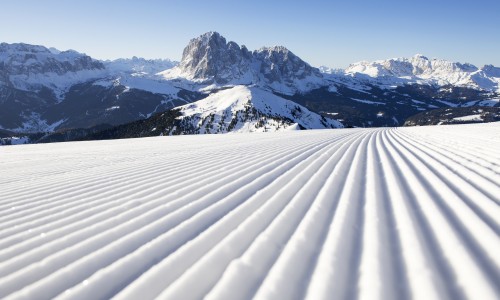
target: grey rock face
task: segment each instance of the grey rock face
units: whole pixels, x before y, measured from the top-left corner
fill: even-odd
[[[194,79],[205,79],[212,82],[223,84],[235,79],[239,78],[249,71],[251,60],[251,55],[245,47],[232,42],[227,43],[225,38],[214,32],[208,32],[196,39],[192,39],[184,50],[180,67],[182,71],[193,75]]]
[[[312,67],[283,46],[277,46],[275,47],[269,47],[263,48],[253,53],[254,58],[260,63],[260,71],[269,82],[280,82],[292,84],[295,79],[304,79],[309,76],[322,77],[319,69]]]
[[[234,42],[226,42],[226,39],[216,32],[210,32],[204,34],[197,38],[191,40],[188,45],[184,50],[182,60],[178,67],[182,74],[189,74],[189,77],[212,83],[224,84],[239,79],[238,83],[253,84],[271,84],[276,82],[291,86],[294,81],[304,79],[309,76],[313,76],[318,78],[322,78],[320,71],[316,68],[312,67],[284,47],[280,46],[274,47],[263,48],[252,53],[244,46],[240,46]]]

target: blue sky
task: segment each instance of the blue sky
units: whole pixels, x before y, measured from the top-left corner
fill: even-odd
[[[22,42],[55,47],[61,50],[74,49],[100,59],[137,56],[149,58],[166,58],[180,60],[183,49],[190,39],[208,31],[217,31],[227,38],[254,50],[264,46],[283,45],[314,66],[346,67],[350,63],[362,60],[371,60],[413,55],[419,53],[427,56],[462,62],[469,62],[477,65],[492,64],[500,67],[500,0],[455,1],[447,0],[424,0],[420,1],[402,0],[352,0],[348,1],[326,0],[292,1],[278,0],[233,1],[227,0],[144,0],[140,1],[94,0],[79,1],[57,0],[17,0],[13,1],[2,1],[0,13],[0,42]]]

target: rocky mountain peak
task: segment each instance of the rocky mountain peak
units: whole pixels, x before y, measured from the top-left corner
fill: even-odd
[[[300,79],[304,79],[310,76],[321,78],[322,76],[319,69],[311,67],[310,65],[301,59],[285,47],[281,46],[276,46],[272,47],[265,47],[253,52],[254,57],[261,62],[260,71],[269,82],[280,82],[291,83],[295,80]]]
[[[285,93],[292,93],[298,90],[304,90],[317,87],[323,79],[319,69],[312,67],[283,46],[264,47],[251,53],[245,46],[240,46],[236,43],[231,41],[227,42],[225,38],[216,32],[208,32],[190,41],[188,45],[183,52],[182,60],[178,67],[162,73],[166,78],[183,78],[205,84],[242,84],[249,85],[254,84],[271,87]]]
[[[216,32],[208,32],[197,38],[191,40],[185,48],[183,52],[182,60],[179,66],[181,72],[190,79],[196,79],[208,82],[224,84],[236,79],[249,70],[250,60],[251,58],[246,47],[241,47],[234,42],[226,42],[226,39]]]

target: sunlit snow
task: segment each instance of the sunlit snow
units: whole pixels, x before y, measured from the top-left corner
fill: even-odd
[[[496,299],[500,298],[500,206],[500,123],[402,128],[343,129],[244,134],[161,137],[121,140],[9,146],[0,149],[0,299],[152,299],[297,299]]]

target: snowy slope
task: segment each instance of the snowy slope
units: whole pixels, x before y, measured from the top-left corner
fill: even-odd
[[[162,137],[126,140],[0,147],[0,299],[29,299],[150,299],[158,296],[164,299],[287,299],[297,298],[315,299],[499,299],[500,257],[497,252],[500,247],[500,123],[455,126],[282,132],[271,134],[246,134]]]
[[[236,86],[212,94],[205,99],[179,107],[182,116],[178,119],[188,119],[192,126],[198,129],[200,133],[250,132],[257,132],[291,130],[300,129],[299,124],[302,128],[309,129],[341,128],[343,124],[335,120],[325,118],[291,101],[282,98],[256,87]]]

